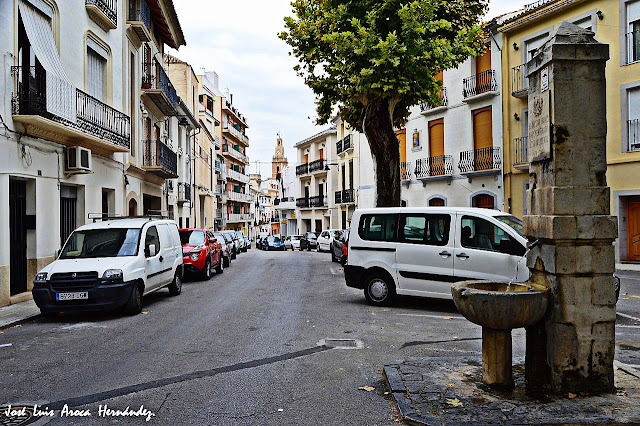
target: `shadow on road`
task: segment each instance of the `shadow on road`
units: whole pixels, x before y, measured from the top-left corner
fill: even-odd
[[[457,308],[452,300],[435,299],[406,296],[399,296],[399,295],[394,298],[392,305],[379,309],[406,309],[416,311],[416,313],[432,313],[457,314],[458,312]],[[363,295],[363,297],[344,300],[343,303],[357,305],[364,305],[369,306]]]

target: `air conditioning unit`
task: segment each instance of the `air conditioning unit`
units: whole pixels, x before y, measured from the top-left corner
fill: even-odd
[[[66,149],[66,166],[65,173],[92,173],[92,165],[91,150],[81,147],[71,147]]]

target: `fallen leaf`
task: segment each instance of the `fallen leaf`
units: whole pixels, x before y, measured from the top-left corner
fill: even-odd
[[[142,314],[146,315],[150,312],[147,311],[143,311]]]
[[[368,392],[375,390],[375,387],[369,386],[362,386],[358,387],[358,390],[364,390]]]
[[[455,399],[446,399],[447,404],[448,404],[454,407],[464,407],[464,404],[457,398],[453,398]]]
[[[444,316],[446,317],[442,317],[442,319],[449,320],[451,320],[455,318],[456,317],[450,316]]]
[[[574,399],[577,395],[569,392],[568,394],[568,398],[570,399]]]
[[[450,382],[446,384],[448,385],[446,386],[453,387],[454,385],[454,384]]]
[[[631,298],[636,299],[640,299],[640,296],[636,295],[632,295]]]
[[[630,300],[630,298],[626,297],[621,298],[624,300]]]
[[[454,340],[456,340],[460,337],[456,336],[453,336],[452,339]]]
[[[628,397],[628,392],[625,391],[623,394],[624,397]]]
[[[383,395],[387,395],[390,393],[387,391],[383,393],[385,394]]]

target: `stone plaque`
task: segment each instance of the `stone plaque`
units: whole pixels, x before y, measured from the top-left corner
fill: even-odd
[[[529,118],[528,151],[528,158],[529,162],[543,161],[551,158],[551,133],[550,110],[550,91],[548,90],[540,94],[531,94],[529,97]]]

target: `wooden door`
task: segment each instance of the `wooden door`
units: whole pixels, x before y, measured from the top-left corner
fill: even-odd
[[[627,205],[627,259],[631,261],[640,261],[640,202],[629,202]]]
[[[494,209],[494,200],[493,196],[486,194],[479,194],[479,195],[474,196],[472,201],[473,207],[481,208]]]
[[[478,171],[483,170],[488,170],[493,168],[493,154],[492,149],[493,145],[492,126],[492,113],[491,106],[473,111],[473,124],[474,146],[474,170]]]
[[[26,223],[27,219],[26,208],[26,182],[18,180],[9,180],[9,220],[10,224],[9,228],[10,268],[10,295],[15,295],[27,291],[27,228]]]
[[[487,49],[483,55],[476,57],[476,74],[481,74],[484,72],[491,70],[491,48],[488,44]]]
[[[434,207],[443,207],[445,206],[445,202],[444,199],[440,198],[431,198],[433,199],[429,200],[429,206]]]
[[[429,122],[429,156],[433,157],[444,156],[444,119],[440,119]]]

